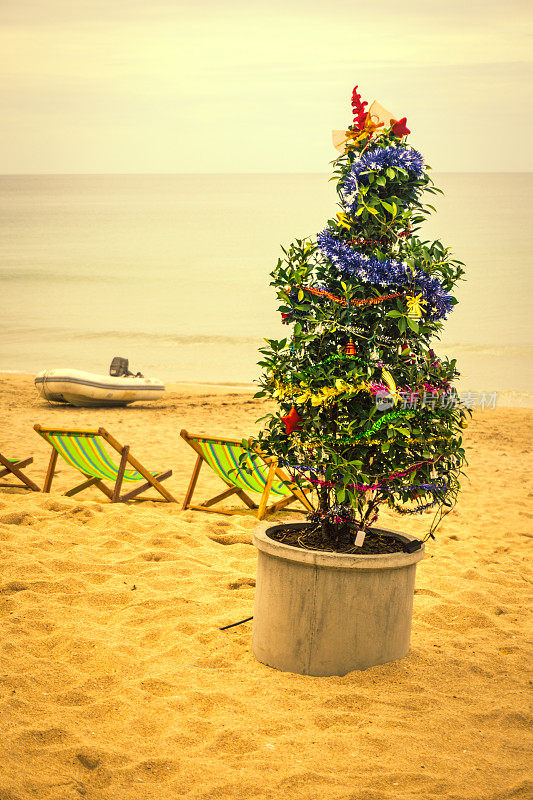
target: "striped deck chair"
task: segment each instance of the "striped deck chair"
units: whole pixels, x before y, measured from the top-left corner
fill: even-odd
[[[6,457],[0,452],[0,479],[8,475],[13,476],[18,479],[21,483],[0,483],[0,486],[9,488],[14,487],[20,487],[27,488],[33,491],[40,491],[39,487],[28,477],[24,474],[23,469],[34,461],[32,457],[21,460]]]
[[[210,508],[214,505],[235,494],[249,509],[257,509],[257,519],[263,519],[266,514],[275,512],[298,500],[311,512],[313,508],[306,496],[306,492],[296,485],[277,465],[277,460],[262,454],[257,450],[251,454],[243,448],[241,440],[222,439],[190,434],[185,430],[181,430],[181,437],[197,454],[196,462],[182,508],[231,515],[239,512]],[[199,505],[194,505],[190,502],[194,493],[200,470],[204,462],[216,473],[229,488],[225,491]],[[260,501],[257,505],[248,495],[248,490],[262,495]],[[245,452],[249,453],[245,469],[239,464],[239,457]],[[267,506],[270,493],[281,499]],[[287,509],[294,512],[298,509]]]
[[[42,492],[49,493],[53,479],[58,455],[62,457],[68,464],[85,476],[86,480],[77,486],[64,493],[68,496],[72,496],[93,485],[99,489],[113,502],[123,502],[134,498],[152,487],[158,491],[166,501],[176,502],[175,498],[160,483],[172,475],[172,469],[162,473],[150,472],[135,458],[131,455],[129,446],[123,446],[102,427],[94,430],[49,428],[35,425],[35,431],[51,445],[52,452]],[[120,494],[123,482],[137,483],[144,478],[145,483],[124,494]],[[121,456],[118,464],[109,454],[104,445],[106,442]],[[113,485],[111,490],[103,481],[111,481]],[[131,465],[132,469],[126,469],[127,464]]]

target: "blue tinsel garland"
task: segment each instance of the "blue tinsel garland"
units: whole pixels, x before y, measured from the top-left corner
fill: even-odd
[[[351,195],[357,193],[359,184],[368,184],[368,174],[361,174],[369,170],[380,171],[389,167],[393,168],[397,167],[403,169],[415,178],[422,177],[424,164],[422,155],[415,148],[407,147],[389,146],[384,148],[369,150],[363,153],[359,159],[353,163],[352,168],[342,184],[342,190],[345,195]]]
[[[450,296],[446,293],[437,279],[430,276],[422,270],[417,271],[413,274],[409,267],[402,262],[391,259],[386,259],[382,261],[354,250],[352,246],[338,236],[334,228],[329,227],[317,235],[317,241],[322,252],[338,271],[343,275],[353,275],[365,282],[398,288],[412,286],[416,293],[421,293],[423,298],[428,304],[425,316],[434,320],[444,318],[452,310],[453,306]]]

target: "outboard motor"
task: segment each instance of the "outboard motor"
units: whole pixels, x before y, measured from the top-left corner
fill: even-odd
[[[110,376],[115,377],[145,377],[139,372],[135,374],[129,371],[129,359],[117,356],[112,359],[109,371]]]

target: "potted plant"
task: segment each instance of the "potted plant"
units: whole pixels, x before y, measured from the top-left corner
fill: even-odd
[[[280,669],[311,675],[340,675],[404,656],[408,652],[416,565],[424,554],[424,544],[413,537],[376,527],[379,510],[383,505],[405,516],[435,510],[428,537],[455,503],[465,457],[461,436],[467,415],[452,384],[457,374],[455,359],[438,358],[430,345],[456,301],[450,292],[465,270],[440,241],[427,242],[418,237],[419,226],[434,207],[421,201],[425,193],[437,193],[421,154],[408,144],[406,118],[397,121],[379,105],[362,102],[356,86],[352,94],[353,123],[336,139],[341,155],[333,162],[340,210],[315,239],[295,240],[283,253],[271,275],[289,334],[281,340],[268,340],[261,351],[263,372],[257,397],[274,399],[280,407],[265,417],[265,426],[254,444],[276,459],[295,483],[308,492],[314,508],[306,523],[260,524],[253,539],[259,554],[252,651],[260,661]]]

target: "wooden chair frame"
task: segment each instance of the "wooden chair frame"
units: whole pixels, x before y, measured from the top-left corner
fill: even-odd
[[[314,511],[313,507],[306,496],[306,491],[302,490],[278,465],[278,460],[264,455],[258,447],[254,447],[254,454],[258,455],[269,468],[266,482],[259,504],[254,503],[244,490],[232,484],[230,480],[222,479],[229,486],[225,491],[197,505],[191,503],[201,468],[204,461],[212,469],[195,440],[199,438],[220,444],[227,443],[242,446],[242,440],[227,438],[218,438],[188,433],[184,428],[180,433],[183,440],[197,453],[197,458],[182,507],[182,511],[189,509],[222,514],[230,516],[241,512],[216,509],[210,507],[235,494],[250,509],[257,510],[257,517],[260,521],[268,514],[281,510],[296,501],[300,501],[308,511]],[[286,484],[290,495],[268,506],[268,500],[272,484],[276,478]],[[285,510],[298,512],[298,509],[290,509]]]
[[[155,488],[167,502],[177,502],[173,495],[160,483],[172,475],[172,469],[154,476],[131,454],[129,445],[122,446],[106,429],[101,427],[97,429],[62,429],[55,427],[47,428],[37,424],[33,427],[40,435],[50,433],[92,434],[100,436],[121,456],[117,477],[111,490],[102,480],[82,472],[86,477],[85,481],[64,493],[65,496],[70,497],[93,485],[97,488],[113,502],[124,502],[133,499],[150,488]],[[144,477],[146,482],[124,494],[120,495],[124,474],[128,463]],[[52,452],[42,491],[44,493],[50,493],[58,456],[58,451],[48,442],[52,448]]]
[[[40,487],[21,471],[27,466],[34,462],[32,457],[21,460],[11,461],[0,453],[0,479],[8,475],[12,475],[20,481],[20,483],[0,483],[0,487],[13,488],[26,488],[32,491],[40,492]]]

